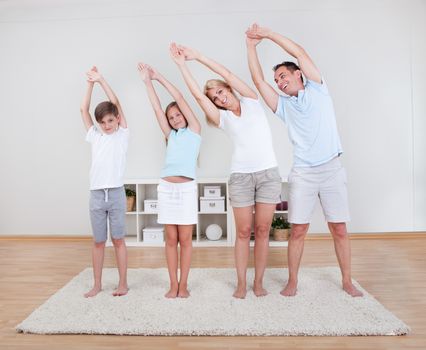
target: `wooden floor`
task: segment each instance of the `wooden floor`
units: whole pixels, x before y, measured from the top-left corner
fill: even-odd
[[[87,240],[28,240],[8,240],[0,239],[0,349],[116,349],[120,348],[133,349],[287,349],[426,349],[426,236],[399,239],[352,239],[353,266],[353,277],[386,307],[404,321],[412,328],[412,333],[406,336],[368,337],[164,337],[76,335],[36,335],[15,333],[14,327],[81,270],[91,265],[90,255],[91,243]],[[302,265],[306,267],[337,265],[331,240],[308,240],[306,244]],[[233,248],[196,248],[193,255],[192,267],[233,267]],[[129,267],[165,267],[164,255],[161,248],[129,248]],[[286,265],[286,248],[271,248],[268,267],[280,267]],[[105,263],[107,267],[114,266],[113,250],[108,247]]]

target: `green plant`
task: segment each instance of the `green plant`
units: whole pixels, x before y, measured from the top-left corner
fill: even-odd
[[[275,216],[271,224],[271,227],[275,229],[290,229],[290,223],[282,216]]]
[[[136,197],[136,192],[133,190],[129,188],[125,188],[126,197]]]

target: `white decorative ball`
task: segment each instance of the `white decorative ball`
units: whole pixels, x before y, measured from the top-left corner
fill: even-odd
[[[222,229],[219,225],[215,224],[211,224],[206,228],[206,232],[205,233],[208,239],[211,240],[219,240],[222,236]]]

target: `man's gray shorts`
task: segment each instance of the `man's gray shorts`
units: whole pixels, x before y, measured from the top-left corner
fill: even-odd
[[[228,183],[229,187],[229,198],[232,207],[246,207],[254,205],[256,202],[260,203],[275,204],[280,202],[281,188],[281,179],[278,168],[272,168],[252,173],[231,173]]]
[[[90,190],[90,216],[94,239],[98,243],[107,241],[107,223],[109,218],[110,231],[112,238],[117,239],[124,238],[126,232],[125,227],[126,199],[124,187],[95,190]]]
[[[350,220],[346,182],[346,173],[340,162],[339,158],[336,157],[328,162],[319,166],[303,168],[293,168],[289,175],[289,207],[288,216],[289,222],[296,224],[303,224],[310,223],[314,210],[316,204],[319,199],[327,222],[335,223],[346,222]]]

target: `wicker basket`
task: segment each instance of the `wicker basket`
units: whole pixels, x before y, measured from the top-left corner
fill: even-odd
[[[127,212],[130,212],[135,211],[135,199],[137,199],[133,196],[129,196],[125,198],[127,198]]]
[[[273,234],[274,240],[279,241],[288,241],[290,234],[290,230],[288,229],[273,229]]]

